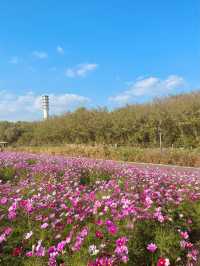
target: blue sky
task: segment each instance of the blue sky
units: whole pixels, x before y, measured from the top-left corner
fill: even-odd
[[[1,0],[0,8],[0,120],[33,120],[41,118],[40,103],[40,96],[45,93],[50,95],[52,100],[51,114],[57,114],[84,105],[88,107],[106,106],[112,108],[124,105],[128,103],[148,101],[155,97],[193,90],[200,88],[200,2],[196,0],[169,0],[165,1],[155,0],[122,0],[104,0],[100,1],[94,0],[77,1],[55,0],[21,0],[17,1]]]

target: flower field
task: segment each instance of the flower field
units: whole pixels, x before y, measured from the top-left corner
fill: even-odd
[[[147,168],[139,169],[129,164],[121,164],[110,161],[106,161],[77,158],[66,158],[58,156],[39,155],[9,152],[1,152],[0,157],[0,265],[12,265],[39,266],[43,265],[82,266],[116,266],[120,265],[151,266],[158,266],[181,265],[185,266],[200,265],[200,171],[180,172],[170,169]]]

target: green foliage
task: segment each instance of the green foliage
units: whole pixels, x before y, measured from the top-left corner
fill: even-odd
[[[91,180],[90,176],[81,176],[80,179],[80,185],[90,185],[91,181]]]
[[[81,174],[80,180],[80,184],[83,185],[93,185],[96,181],[100,180],[109,181],[111,178],[112,173],[108,172],[110,171],[96,170],[87,170],[85,169]]]
[[[9,241],[4,243],[4,244],[2,247],[3,252],[4,256],[2,257],[0,257],[0,265],[7,266],[13,265],[14,266],[19,266],[23,265],[23,257],[21,256],[12,256],[13,250],[13,248],[16,248],[21,246],[21,240],[22,242],[21,236],[25,234],[29,229],[27,217],[22,214],[20,221],[20,224],[18,220],[11,223],[15,226],[15,229],[13,233],[9,237]],[[0,230],[6,225],[5,220],[1,221]]]
[[[27,161],[28,165],[35,165],[37,162],[37,160],[33,159],[28,159]]]
[[[173,230],[175,229],[171,227],[164,227],[160,226],[162,227],[157,227],[155,231],[155,243],[157,243],[161,256],[168,257],[170,256],[173,261],[175,262],[178,256],[179,258],[180,254],[180,238],[178,235],[177,231]]]
[[[1,179],[3,183],[5,183],[9,181],[14,181],[14,180],[16,177],[16,170],[14,168],[10,167],[2,167],[4,168],[0,168],[0,181]]]
[[[133,230],[129,232],[130,239],[129,242],[129,260],[128,265],[132,266],[141,265],[156,265],[156,260],[157,262],[159,257],[170,257],[172,265],[176,265],[176,259],[181,255],[180,246],[180,238],[177,229],[174,225],[165,223],[164,225],[155,221],[140,221],[135,224]],[[153,254],[150,259],[148,255],[149,253],[146,248],[149,243],[156,243],[158,250]],[[144,261],[144,258],[149,258],[148,261]]]
[[[113,144],[128,145],[144,147],[159,147],[159,133],[161,129],[163,146],[168,147],[174,146],[175,147],[198,147],[200,143],[200,92],[195,92],[191,93],[154,100],[152,103],[138,104],[131,105],[111,111],[104,108],[86,110],[85,108],[80,108],[75,111],[64,114],[60,116],[51,117],[48,121],[38,122],[19,122],[15,123],[5,122],[0,122],[0,139],[5,140],[14,145],[62,145],[63,143],[90,144]],[[104,152],[106,157],[110,156],[109,151],[105,147]],[[127,155],[125,152],[123,160],[127,160]]]
[[[43,258],[42,259],[40,258],[29,258],[25,260],[24,259],[21,265],[24,266],[46,266],[48,262],[45,262]]]
[[[129,260],[128,265],[134,265],[132,266],[140,265],[144,265],[144,259],[144,254],[148,255],[148,251],[146,250],[147,244],[153,242],[154,236],[155,223],[154,225],[153,223],[146,221],[142,222],[139,222],[134,225],[134,229],[130,231],[129,232],[129,238],[130,236],[129,245]],[[150,261],[145,261],[146,265],[150,265]],[[149,257],[147,256],[145,256],[145,257]]]
[[[175,208],[175,206],[168,206],[168,212],[171,214],[172,220],[171,222],[159,223],[154,220],[144,221],[139,221],[135,223],[133,229],[128,231],[130,240],[129,241],[129,260],[128,265],[132,266],[141,265],[156,265],[155,263],[159,257],[170,257],[170,261],[172,265],[184,265],[178,263],[177,260],[178,257],[183,257],[184,251],[180,249],[180,241],[181,239],[178,230],[187,231],[188,225],[188,221],[191,220],[192,222],[190,226],[190,241],[195,244],[196,247],[200,248],[200,202],[185,201]],[[156,243],[157,247],[156,251],[148,261],[144,261],[145,256],[147,258],[148,252],[146,248],[149,243]],[[182,216],[180,217],[180,213]]]

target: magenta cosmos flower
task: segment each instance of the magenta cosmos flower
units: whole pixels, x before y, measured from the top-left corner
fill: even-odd
[[[156,244],[152,243],[151,243],[147,245],[147,249],[149,252],[154,253],[157,249],[157,248]]]
[[[168,258],[159,258],[158,263],[157,261],[157,266],[169,266],[170,264],[170,262]]]

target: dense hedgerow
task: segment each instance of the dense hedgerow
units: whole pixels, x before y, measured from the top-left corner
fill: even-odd
[[[0,122],[0,139],[15,145],[29,145],[33,146],[50,145],[58,145],[66,143],[71,144],[119,144],[129,146],[154,148],[159,147],[160,133],[162,134],[162,139],[163,147],[173,147],[198,148],[200,144],[200,123],[199,119],[200,101],[200,91],[194,91],[194,92],[156,99],[151,102],[140,104],[133,104],[110,111],[105,108],[88,109],[80,108],[72,112],[68,112],[62,115],[50,118],[49,120],[41,122],[16,122],[16,123],[4,121]]]
[[[0,153],[0,265],[14,265],[35,266],[48,265],[73,266],[77,265],[84,266],[117,266],[121,265],[140,266],[166,266],[170,265],[185,266],[199,266],[200,238],[200,171],[180,172],[173,170],[147,169],[138,169],[127,164],[119,164],[109,161],[98,161],[86,159],[76,159],[52,156],[20,153]]]

